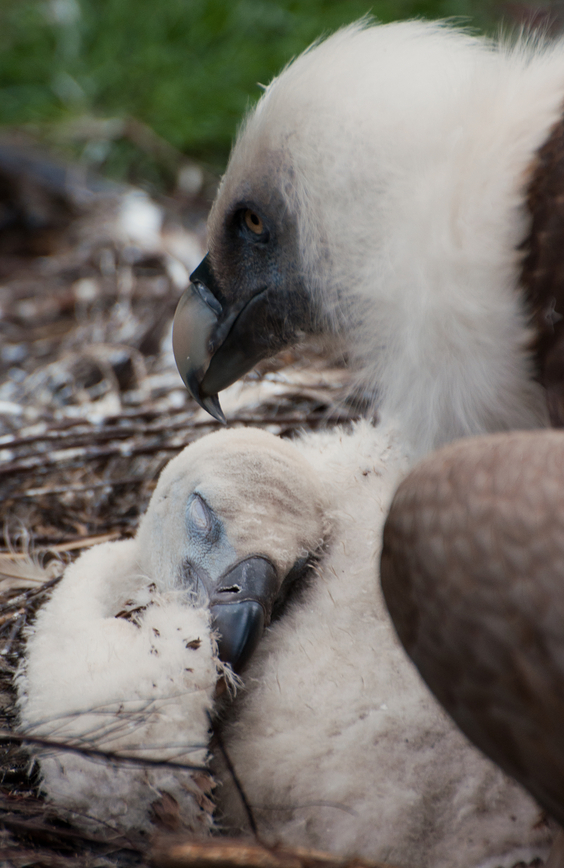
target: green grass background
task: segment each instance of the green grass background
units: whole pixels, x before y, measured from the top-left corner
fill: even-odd
[[[266,82],[291,58],[319,36],[368,13],[383,21],[414,16],[461,16],[478,29],[491,26],[496,17],[496,4],[477,0],[325,0],[298,2],[294,0],[0,0],[0,125],[23,126],[37,132],[64,128],[82,118],[136,118],[181,152],[202,161],[217,171],[224,165],[236,128],[247,106],[260,96],[257,82]],[[115,176],[151,175],[151,166],[144,166],[136,145],[100,126],[74,144],[83,157]]]

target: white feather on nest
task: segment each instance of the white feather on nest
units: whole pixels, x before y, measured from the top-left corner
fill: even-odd
[[[42,585],[62,574],[65,565],[58,559],[53,557],[45,564],[42,559],[31,554],[13,552],[9,554],[0,554],[0,596],[12,590],[29,588]]]

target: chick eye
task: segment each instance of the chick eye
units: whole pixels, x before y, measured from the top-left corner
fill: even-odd
[[[262,219],[253,211],[247,208],[244,213],[244,221],[248,229],[255,235],[262,235],[264,231],[264,225]]]
[[[193,527],[200,532],[207,534],[211,531],[213,524],[213,518],[210,509],[199,495],[194,494],[188,505],[188,518]]]

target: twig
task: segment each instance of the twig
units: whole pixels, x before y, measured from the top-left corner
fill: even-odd
[[[229,756],[217,727],[216,728],[210,714],[208,712],[208,718],[214,730],[214,734],[216,741],[233,781],[242,803],[249,823],[250,828],[257,842],[261,843],[256,822],[254,816],[253,812],[242,785]]]
[[[11,631],[8,637],[4,646],[0,651],[0,656],[6,657],[10,653],[11,647],[25,619],[25,612],[20,612],[12,627]]]
[[[107,481],[94,482],[89,484],[71,484],[59,487],[50,487],[34,488],[21,492],[10,493],[10,498],[14,500],[19,500],[23,498],[31,498],[71,493],[84,493],[101,488],[114,489],[121,486],[132,485],[140,485],[147,482],[153,481],[153,476],[140,476]]]
[[[157,838],[151,852],[151,863],[158,868],[393,868],[393,866],[356,857],[342,857],[336,854],[300,847],[270,846],[259,842],[258,846],[245,840],[224,838],[220,840],[199,841],[176,836]]]
[[[141,757],[93,748],[81,747],[57,740],[24,734],[17,734],[0,728],[0,743],[4,741],[9,742],[30,744],[39,747],[56,750],[62,752],[74,753],[91,758],[103,759],[107,761],[140,766],[166,768],[188,771],[209,773],[209,769],[205,766],[185,763],[169,760]]]
[[[76,420],[74,427],[84,426],[85,431],[68,433],[48,428],[44,433],[31,435],[27,437],[0,437],[0,448],[14,449],[41,442],[50,443],[55,442],[59,449],[81,448],[95,443],[126,439],[138,435],[148,437],[153,435],[191,429],[199,429],[209,427],[218,427],[222,424],[211,418],[192,421],[191,419],[150,426],[137,424],[123,424],[123,417],[116,417],[121,419],[122,424],[109,424],[105,426],[93,425],[86,420]],[[311,424],[329,418],[336,423],[349,421],[359,415],[352,413],[335,413],[327,417],[327,410],[313,410],[307,413],[273,414],[245,413],[228,417],[228,424],[270,425],[274,424],[289,425]],[[33,452],[25,458],[46,457],[44,452]],[[193,415],[183,408],[181,412]],[[154,415],[148,412],[138,416]],[[167,411],[167,415],[173,415],[173,411]]]
[[[55,544],[49,544],[45,546],[39,546],[36,550],[36,554],[41,554],[53,552],[64,552],[93,546],[105,542],[115,540],[122,536],[118,531],[86,537],[81,537],[70,542]],[[15,560],[27,558],[30,556],[25,553],[13,552],[8,549],[0,549],[0,554],[6,554]],[[113,483],[104,483],[107,485],[113,485]]]
[[[10,816],[0,816],[0,825],[11,831],[29,834],[34,832],[42,835],[51,837],[58,841],[81,842],[98,847],[125,850],[137,853],[143,854],[143,849],[137,847],[127,838],[109,840],[101,839],[70,829],[65,829],[60,826],[51,826],[43,823],[27,820],[18,819]]]
[[[47,581],[37,588],[31,588],[16,596],[8,599],[1,605],[0,610],[1,611],[13,609],[22,605],[27,605],[30,599],[43,593],[60,582],[62,576],[57,576]]]
[[[33,472],[39,475],[45,475],[54,468],[60,471],[64,469],[70,469],[81,466],[86,462],[101,460],[115,457],[130,458],[136,455],[149,454],[155,454],[161,452],[178,452],[194,438],[188,438],[186,442],[174,445],[160,442],[152,445],[135,446],[131,445],[126,448],[102,449],[89,451],[87,447],[78,454],[66,459],[55,452],[50,453],[49,458],[44,452],[29,458],[25,457],[15,462],[7,463],[0,467],[0,476],[18,475]]]

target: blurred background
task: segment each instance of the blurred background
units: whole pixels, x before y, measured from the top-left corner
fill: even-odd
[[[260,96],[259,83],[266,83],[286,62],[321,35],[368,14],[381,21],[417,16],[454,17],[480,31],[495,32],[501,27],[539,26],[553,30],[560,28],[563,3],[473,0],[309,0],[141,0],[0,0],[0,127],[15,128],[48,143],[60,153],[82,161],[109,176],[142,185],[152,190],[171,190],[177,183],[189,190],[197,184],[197,176],[184,166],[180,155],[186,155],[217,175],[223,169],[236,128],[246,108]]]

